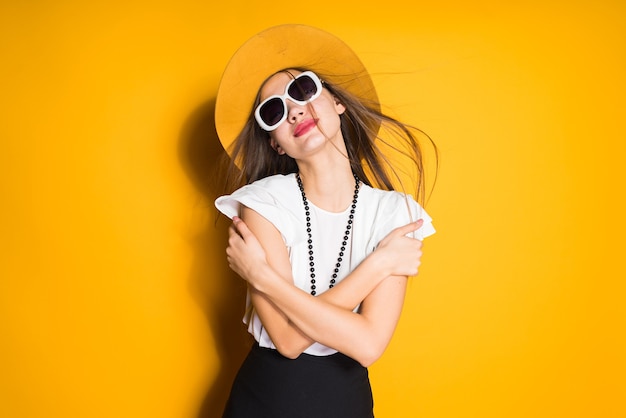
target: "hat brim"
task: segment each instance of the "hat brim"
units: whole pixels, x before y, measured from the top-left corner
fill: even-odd
[[[371,77],[361,61],[351,48],[338,38],[322,30],[307,25],[287,24],[269,28],[257,34],[244,43],[231,58],[223,74],[218,90],[215,108],[215,123],[218,136],[225,150],[230,153],[231,145],[242,130],[252,111],[252,107],[258,91],[264,81],[274,73],[287,68],[305,68],[315,72],[332,84],[339,86],[360,98],[375,104],[378,100]]]

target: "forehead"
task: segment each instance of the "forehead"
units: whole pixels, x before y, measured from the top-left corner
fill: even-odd
[[[260,93],[260,99],[263,100],[268,97],[272,95],[282,95],[285,91],[286,86],[293,78],[301,73],[301,71],[290,69],[286,71],[282,71],[271,76],[267,79],[261,88]]]

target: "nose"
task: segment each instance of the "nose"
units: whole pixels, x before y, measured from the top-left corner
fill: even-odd
[[[289,100],[287,100],[288,114],[288,119],[290,123],[297,122],[306,112],[306,105],[300,105]]]

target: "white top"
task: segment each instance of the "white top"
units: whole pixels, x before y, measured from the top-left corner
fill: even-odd
[[[289,253],[295,286],[310,293],[310,279],[305,211],[295,174],[270,176],[236,190],[233,194],[219,197],[215,202],[216,207],[229,218],[240,215],[241,204],[254,210],[274,225],[281,234]],[[423,239],[435,232],[431,218],[411,196],[399,192],[376,189],[361,183],[353,224],[347,247],[336,282],[338,283],[374,250],[380,241],[395,228],[422,218],[425,224],[413,234],[415,239]],[[319,208],[309,201],[311,212],[311,224],[316,277],[317,295],[327,290],[346,228],[350,207],[340,213],[332,213]],[[246,325],[261,347],[276,348],[253,308],[248,294],[246,305],[247,309],[243,320]],[[336,350],[316,342],[303,352],[320,356],[334,354]]]

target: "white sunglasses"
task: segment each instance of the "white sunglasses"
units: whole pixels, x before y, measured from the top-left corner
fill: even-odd
[[[319,97],[322,91],[322,82],[316,74],[310,71],[305,71],[298,75],[286,85],[284,94],[270,96],[258,105],[255,110],[255,118],[260,127],[266,131],[273,131],[287,119],[287,104],[285,99],[289,99],[295,103],[302,106],[314,100]]]

